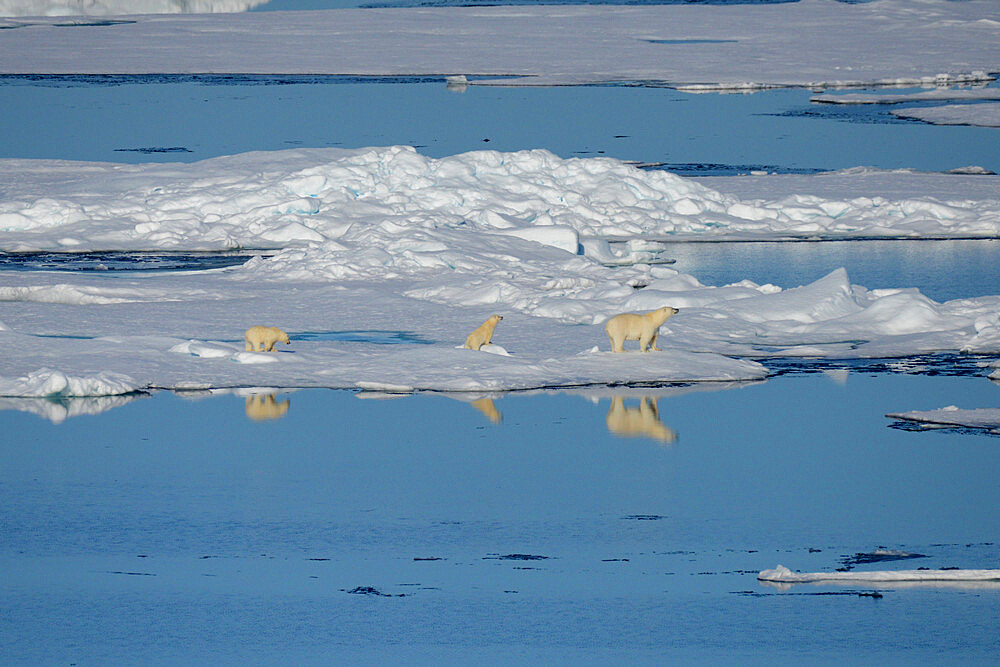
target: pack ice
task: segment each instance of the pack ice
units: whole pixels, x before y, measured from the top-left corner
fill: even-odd
[[[995,353],[1000,349],[1000,295],[935,303],[913,288],[870,290],[854,284],[842,268],[808,285],[789,289],[746,282],[711,287],[661,264],[663,239],[909,236],[996,236],[1000,228],[999,201],[955,196],[898,199],[777,194],[774,198],[740,199],[665,172],[647,172],[612,159],[562,159],[546,151],[474,152],[437,160],[401,146],[352,150],[314,149],[245,154],[189,163],[132,165],[0,159],[0,244],[4,250],[269,248],[240,268],[112,276],[90,273],[3,272],[0,276],[0,338],[13,353],[0,368],[0,391],[6,395],[75,395],[120,394],[126,388],[204,389],[218,387],[392,387],[397,390],[493,391],[602,383],[748,381],[766,377],[766,359],[774,357],[885,357],[948,351]],[[681,309],[660,331],[661,353],[611,354],[601,323],[618,312],[651,310],[666,305]],[[277,326],[291,334],[292,344],[271,355],[242,351],[242,332],[254,324]],[[457,349],[471,330],[495,312],[504,316],[492,339],[508,356]],[[45,372],[99,380],[90,384],[49,385],[37,379]]]

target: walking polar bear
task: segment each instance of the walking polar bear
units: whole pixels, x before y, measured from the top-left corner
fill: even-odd
[[[494,314],[472,332],[465,341],[464,348],[474,350],[479,350],[482,346],[490,344],[496,326],[504,317]]]
[[[659,351],[656,345],[658,330],[663,323],[679,311],[672,307],[666,306],[655,310],[643,313],[623,313],[610,318],[604,326],[611,343],[612,351],[618,353],[624,351],[623,344],[626,340],[639,340],[639,350],[644,352],[648,350]]]
[[[264,351],[269,352],[273,351],[276,343],[280,341],[286,344],[290,344],[290,340],[288,334],[278,328],[257,325],[252,327],[245,332],[246,351]]]

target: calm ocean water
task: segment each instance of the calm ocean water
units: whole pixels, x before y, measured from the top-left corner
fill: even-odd
[[[20,130],[0,136],[0,157],[47,158],[125,162],[192,161],[253,150],[331,146],[347,148],[407,144],[434,158],[479,149],[507,151],[544,147],[564,157],[605,156],[654,165],[688,175],[728,175],[762,170],[783,173],[802,173],[862,166],[940,171],[975,165],[1000,173],[997,129],[960,126],[936,126],[894,118],[888,105],[839,106],[811,104],[806,90],[774,90],[748,95],[692,95],[664,88],[630,85],[537,88],[485,87],[447,88],[443,79],[312,76],[145,75],[141,76],[0,76],[0,103],[7,124]]]
[[[44,401],[3,401],[0,422],[12,438],[0,454],[0,505],[3,509],[0,651],[8,664],[134,661],[138,662],[327,660],[464,661],[546,660],[657,661],[673,657],[700,661],[991,661],[1000,647],[994,619],[1000,589],[987,585],[957,589],[884,587],[810,585],[781,590],[758,584],[756,572],[781,564],[806,571],[832,571],[886,547],[915,557],[857,568],[996,568],[1000,498],[995,480],[1000,454],[994,435],[894,430],[885,412],[948,404],[993,405],[998,390],[983,378],[860,374],[843,370],[733,387],[625,388],[485,396],[421,395],[380,402],[351,392],[312,390],[262,397],[158,394],[56,425],[24,411],[44,411]],[[617,414],[635,415],[627,436]]]
[[[0,658],[4,663],[359,662],[786,662],[991,662],[1000,650],[996,622],[997,588],[879,588],[809,586],[780,590],[757,584],[756,572],[780,564],[799,570],[832,570],[883,547],[920,556],[874,567],[996,568],[1000,452],[995,435],[957,431],[914,432],[893,428],[885,412],[946,407],[996,407],[997,389],[972,362],[962,376],[897,374],[846,363],[803,374],[801,366],[763,383],[476,396],[421,395],[385,401],[350,392],[308,391],[252,396],[166,393],[80,400],[0,399],[0,424],[7,435],[0,453]],[[450,90],[436,79],[357,80],[332,77],[1,77],[0,104],[10,131],[0,136],[0,156],[122,161],[191,161],[245,151],[293,147],[410,144],[432,157],[480,149],[548,148],[561,155],[605,155],[668,166],[682,173],[803,172],[861,165],[943,170],[975,163],[1000,172],[995,130],[938,127],[895,120],[879,107],[850,110],[811,106],[805,91],[773,91],[754,95],[696,96],[643,86]],[[670,250],[678,268],[712,285],[748,278],[792,288],[845,265],[853,281],[870,287],[918,286],[935,300],[1000,292],[995,242],[680,244]],[[311,9],[315,3],[274,0],[269,9]]]

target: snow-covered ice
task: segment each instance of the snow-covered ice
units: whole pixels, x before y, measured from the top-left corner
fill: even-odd
[[[0,34],[0,71],[11,73],[315,73],[369,75],[495,75],[523,77],[487,83],[514,85],[574,84],[609,81],[658,81],[693,91],[752,90],[777,86],[856,86],[875,83],[928,85],[992,79],[988,72],[1000,71],[1000,14],[991,0],[962,2],[887,0],[858,4],[805,0],[795,3],[726,5],[457,7],[453,8],[351,9],[304,12],[139,16],[117,25],[69,28],[54,25],[62,19],[5,19]]]
[[[985,127],[1000,127],[1000,104],[994,103],[977,103],[975,104],[958,104],[929,107],[908,108],[896,109],[892,111],[894,115],[905,118],[911,118],[938,125],[971,125]]]
[[[20,159],[0,161],[0,241],[4,250],[185,249],[272,248],[272,255],[255,257],[242,266],[198,272],[152,272],[132,277],[60,272],[3,272],[0,294],[4,344],[19,353],[4,362],[2,392],[6,395],[84,395],[121,393],[149,388],[398,386],[445,391],[494,391],[583,384],[754,380],[768,375],[760,361],[775,357],[865,358],[946,352],[1000,353],[1000,294],[937,303],[911,288],[871,290],[853,284],[843,268],[802,287],[786,289],[747,281],[713,287],[661,264],[662,239],[913,236],[997,237],[1000,232],[1000,201],[951,187],[947,199],[914,194],[898,201],[869,195],[834,198],[766,192],[768,183],[783,184],[782,177],[753,177],[766,197],[744,200],[665,172],[646,172],[613,159],[563,159],[545,151],[475,152],[434,160],[400,146],[352,150],[308,149],[243,154],[188,164],[127,165]],[[681,309],[661,330],[662,353],[611,355],[601,324],[614,313],[652,310],[665,304]],[[272,354],[242,352],[241,333],[252,324],[276,325],[292,334],[292,346]],[[489,354],[454,348],[493,311],[505,315]],[[315,332],[380,331],[420,343],[386,345],[377,340],[338,341]],[[30,379],[43,368],[93,383],[57,387]],[[995,177],[938,175],[950,184],[991,182]],[[900,172],[885,176],[895,183],[928,176]],[[100,373],[126,374],[128,383],[107,383]]]
[[[1000,569],[930,569],[906,570],[814,572],[806,573],[795,572],[779,564],[775,569],[763,570],[758,575],[758,580],[765,582],[786,583],[812,583],[835,582],[866,583],[922,582],[1000,582]]]
[[[1000,101],[1000,89],[994,88],[970,88],[936,87],[916,92],[895,93],[891,92],[861,93],[827,93],[814,95],[809,98],[812,102],[847,105],[911,103],[921,101],[984,101],[988,100]]]
[[[111,16],[133,14],[164,14],[187,13],[192,14],[242,12],[264,3],[268,0],[0,0],[0,17],[40,17]]]
[[[740,199],[664,171],[645,171],[611,158],[561,158],[543,149],[514,152],[478,151],[437,159],[425,157],[407,146],[360,149],[304,149],[249,153],[186,164],[123,164],[14,159],[0,160],[0,228],[4,250],[201,249],[300,247],[331,255],[343,251],[343,243],[368,246],[367,264],[444,265],[462,258],[448,257],[449,235],[476,229],[489,246],[500,242],[495,235],[512,236],[575,252],[581,239],[645,238],[667,240],[818,238],[995,238],[1000,232],[1000,195],[995,195],[996,178],[973,182],[954,178],[939,192],[920,195],[924,182],[897,201],[870,193],[841,193],[839,197],[786,193],[759,199]],[[653,258],[648,243],[627,248],[645,262]],[[357,262],[337,277],[364,271]],[[895,181],[909,181],[904,174],[894,174]],[[584,243],[593,252],[611,252]],[[965,184],[978,188],[967,196]]]
[[[898,108],[890,112],[901,118],[915,119],[938,125],[971,125],[985,127],[1000,127],[1000,88],[964,88],[938,87],[914,93],[850,93],[846,94],[828,93],[811,96],[811,102],[846,105],[871,104],[903,104],[921,102],[959,101],[964,103],[933,106]]]
[[[975,429],[984,429],[1000,433],[1000,408],[985,408],[963,409],[953,405],[934,410],[910,411],[886,414],[886,417],[922,425],[929,428],[936,427],[957,427]]]

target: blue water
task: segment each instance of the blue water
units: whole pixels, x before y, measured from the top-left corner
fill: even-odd
[[[88,399],[0,399],[0,573],[0,662],[7,664],[438,662],[484,663],[845,662],[994,662],[1000,648],[996,624],[998,588],[879,588],[799,586],[784,591],[757,584],[756,572],[780,564],[804,571],[833,571],[883,547],[922,555],[915,560],[855,565],[859,568],[1000,568],[996,528],[1000,523],[1000,449],[996,435],[958,430],[906,431],[884,416],[888,412],[947,407],[996,407],[997,390],[975,357],[938,357],[913,362],[773,360],[770,381],[724,389],[716,385],[483,396],[418,395],[381,401],[365,394],[316,390],[251,397],[164,393]],[[478,149],[548,148],[565,157],[608,155],[698,175],[766,170],[798,173],[863,165],[941,170],[975,164],[1000,172],[996,130],[901,123],[880,106],[851,109],[809,104],[807,91],[697,96],[645,85],[449,90],[440,78],[155,76],[147,77],[0,77],[0,107],[10,131],[0,134],[0,156],[129,162],[190,161],[246,151],[296,147],[412,144],[431,157]],[[844,265],[855,283],[871,287],[916,287],[935,300],[1000,293],[995,241],[679,244],[668,249],[676,268],[712,285],[747,279],[794,288]],[[344,330],[298,334],[346,345],[359,341],[399,345],[427,343],[404,332]],[[260,9],[299,9],[351,5],[352,0],[276,0]],[[113,256],[124,274],[136,261]]]
[[[841,267],[845,268],[852,283],[872,289],[915,287],[931,299],[941,302],[953,299],[1000,294],[1000,240],[958,240],[936,241],[919,241],[746,242],[726,243],[675,243],[666,245],[664,255],[677,260],[670,268],[693,275],[706,285],[724,285],[748,279],[760,284],[772,284],[786,289],[808,284]]]
[[[234,251],[206,252],[157,252],[103,251],[99,252],[20,252],[10,253],[0,252],[0,270],[29,271],[52,271],[97,272],[108,275],[126,275],[134,272],[206,270],[241,265],[260,252]]]
[[[0,103],[6,123],[20,131],[0,135],[0,157],[47,158],[125,162],[192,161],[253,150],[332,146],[347,148],[407,144],[434,158],[482,148],[507,151],[544,147],[564,157],[609,156],[694,175],[736,174],[759,170],[787,173],[802,173],[860,166],[941,171],[975,164],[1000,173],[1000,134],[993,128],[943,127],[895,119],[885,104],[853,108],[811,104],[806,90],[775,90],[749,95],[694,95],[637,83],[586,87],[468,87],[462,92],[446,87],[443,78],[368,78],[325,76],[146,75],[142,76],[0,76]]]
[[[758,584],[756,572],[780,564],[805,571],[834,570],[882,547],[923,555],[920,559],[855,565],[857,569],[996,567],[1000,490],[995,481],[1000,455],[995,436],[894,430],[883,413],[947,405],[995,405],[996,387],[983,378],[850,374],[792,375],[727,390],[696,387],[593,394],[511,394],[477,401],[426,394],[379,402],[351,392],[314,390],[277,395],[283,416],[272,420],[248,419],[248,398],[158,395],[54,425],[8,400],[1,418],[11,438],[0,452],[0,505],[2,509],[0,651],[6,664],[223,661],[279,662],[480,660],[658,662],[673,658],[702,661],[992,661],[1000,647],[995,621],[1000,589],[879,588],[879,599],[870,587],[800,586],[783,591]],[[658,410],[654,421],[674,432],[674,440],[616,436],[608,429],[613,402],[638,413],[643,400]]]

